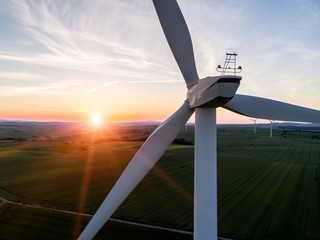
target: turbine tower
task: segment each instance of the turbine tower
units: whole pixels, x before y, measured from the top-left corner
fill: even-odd
[[[122,174],[110,192],[80,236],[80,240],[92,239],[104,224],[160,158],[191,116],[195,111],[195,136],[194,215],[194,240],[212,240],[217,239],[217,176],[216,133],[216,107],[223,107],[236,113],[255,118],[289,121],[310,122],[320,122],[320,111],[258,97],[235,94],[240,83],[241,77],[233,75],[224,75],[199,79],[195,63],[193,49],[190,34],[185,21],[176,0],[153,0],[156,11],[168,43],[187,85],[187,98],[179,109],[157,128],[149,137],[135,155]]]

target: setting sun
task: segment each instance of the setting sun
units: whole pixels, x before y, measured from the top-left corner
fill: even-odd
[[[101,120],[101,116],[97,115],[94,115],[91,119],[91,121],[94,126],[98,126],[101,125],[102,119]]]

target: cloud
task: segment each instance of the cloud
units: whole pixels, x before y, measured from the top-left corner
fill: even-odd
[[[36,74],[29,72],[23,72],[17,71],[13,72],[5,71],[0,71],[0,80],[6,81],[7,80],[13,80],[32,81],[37,81],[46,82],[52,79],[50,76],[46,75],[42,75]]]
[[[58,88],[50,88],[32,87],[0,87],[0,96],[2,97],[7,96],[26,95],[42,94],[49,95],[57,95],[65,94],[70,93],[62,89]]]
[[[136,81],[128,81],[128,83],[186,83],[182,80],[166,80],[168,81],[164,80],[151,80],[147,81],[149,80],[144,81],[140,80],[140,81],[138,80]]]
[[[79,83],[71,82],[64,81],[62,82],[48,83],[44,85],[40,86],[39,85],[27,86],[0,86],[0,97],[10,96],[23,95],[58,95],[67,94],[71,93],[70,88],[68,91],[68,88],[72,87],[78,84]]]
[[[86,94],[89,94],[96,91],[111,85],[117,84],[119,81],[112,81],[114,82],[109,82],[97,87],[86,91]]]
[[[151,29],[150,24],[142,19],[148,17],[148,13],[142,11],[132,12],[132,5],[139,5],[143,6],[141,2],[137,1],[131,3],[108,1],[106,3],[99,1],[90,4],[85,1],[64,1],[60,2],[56,1],[49,2],[43,1],[38,2],[34,1],[20,1],[13,1],[11,5],[11,12],[15,13],[14,17],[18,19],[25,34],[27,34],[32,40],[20,41],[26,43],[37,42],[39,52],[30,53],[21,55],[21,52],[9,51],[0,48],[1,54],[0,58],[9,61],[19,61],[29,63],[78,70],[84,70],[90,72],[107,73],[123,76],[127,76],[137,71],[144,72],[152,70],[164,73],[174,73],[165,63],[160,61],[156,55],[152,55],[152,51],[147,51],[143,48],[132,47],[132,44],[139,44],[140,39],[135,39],[133,43],[131,39],[122,35],[124,22],[134,24],[133,29],[129,24],[126,30],[130,34],[138,27],[142,31],[145,26],[149,25],[145,30]],[[117,16],[117,12],[121,13],[121,18]],[[150,44],[148,40],[144,40],[145,44]],[[121,67],[121,72],[117,69]],[[148,36],[148,33],[142,36]]]

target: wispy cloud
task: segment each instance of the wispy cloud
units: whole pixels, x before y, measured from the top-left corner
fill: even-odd
[[[50,88],[32,87],[0,87],[0,96],[2,97],[7,96],[26,95],[42,94],[49,95],[58,95],[65,94],[69,93],[69,92],[59,88],[54,89]]]
[[[96,91],[111,85],[114,85],[118,83],[120,81],[112,81],[114,82],[109,82],[97,87],[86,91],[86,94],[89,94]]]
[[[11,61],[18,61],[50,66],[95,72],[127,76],[139,70],[142,77],[146,71],[158,71],[167,73],[174,72],[155,55],[143,48],[132,47],[132,43],[137,44],[141,39],[135,39],[133,43],[129,41],[132,39],[122,36],[120,25],[125,21],[134,24],[133,28],[139,27],[141,29],[147,25],[146,29],[146,34],[150,27],[149,21],[137,20],[136,18],[143,18],[137,13],[146,14],[142,11],[132,12],[132,5],[136,4],[145,5],[138,2],[126,4],[120,1],[114,2],[107,1],[106,3],[99,1],[95,1],[94,4],[80,1],[75,5],[73,1],[57,2],[49,2],[43,1],[39,2],[31,1],[16,0],[10,5],[15,17],[19,20],[24,31],[28,36],[43,47],[46,51],[26,55],[22,56],[19,52],[9,51],[2,49],[1,59]],[[121,18],[117,17],[117,11],[121,13]],[[126,29],[130,32],[136,29]],[[74,8],[80,8],[75,12]],[[148,36],[144,33],[142,37]],[[109,66],[107,71],[105,66]],[[117,70],[121,66],[121,71]],[[142,42],[148,42],[148,39]],[[86,7],[86,11],[82,10]],[[104,17],[108,14],[108,18]],[[119,32],[115,31],[119,28]]]
[[[140,80],[142,81],[136,80],[138,81],[127,81],[130,83],[185,83],[184,81],[180,80],[156,80],[144,81]]]
[[[57,82],[55,83],[51,83],[40,86],[35,86],[37,85],[31,86],[0,86],[0,97],[8,96],[23,95],[56,95],[67,94],[71,93],[70,89],[68,88],[77,85],[76,83],[72,82]]]
[[[13,80],[32,81],[38,81],[45,82],[51,80],[53,79],[47,75],[42,75],[36,74],[29,72],[21,72],[17,71],[13,72],[5,71],[0,71],[0,80],[6,81],[7,80]]]

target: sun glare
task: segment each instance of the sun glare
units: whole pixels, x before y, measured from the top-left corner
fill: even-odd
[[[98,126],[101,125],[102,119],[101,120],[101,116],[97,115],[94,115],[91,120],[91,121],[94,126]]]

